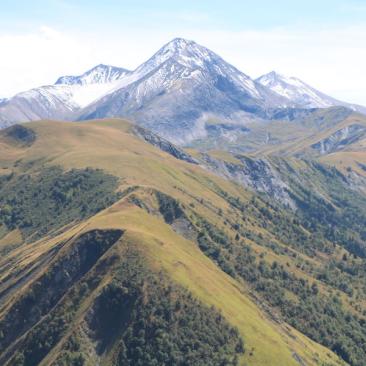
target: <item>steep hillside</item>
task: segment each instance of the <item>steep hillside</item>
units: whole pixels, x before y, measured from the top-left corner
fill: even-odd
[[[286,207],[270,194],[254,192],[208,171],[209,166],[198,153],[184,151],[146,131],[118,119],[77,123],[36,122],[3,131],[0,137],[0,216],[1,222],[0,259],[0,360],[3,365],[119,365],[155,365],[166,364],[189,365],[343,365],[362,365],[366,352],[365,316],[366,312],[364,236],[365,211],[359,209],[365,198],[346,184],[341,174],[320,165],[312,166],[294,160],[281,174],[279,162],[277,171],[282,181],[291,187],[293,206]],[[298,172],[300,181],[307,170],[318,176],[314,183],[320,187],[314,196],[284,176],[292,169]],[[347,209],[339,210],[337,189],[342,186]],[[354,221],[351,233],[337,223]],[[221,158],[217,154],[214,158],[237,163],[237,157]],[[334,183],[332,187],[324,182],[329,173]],[[252,164],[252,170],[261,169]],[[351,236],[355,245],[349,245]]]
[[[366,257],[365,239],[366,233],[363,228],[366,216],[366,200],[364,196],[365,180],[361,178],[357,180],[353,174],[344,175],[332,166],[320,164],[316,161],[270,156],[258,158],[238,154],[232,155],[219,152],[212,152],[208,154],[202,153],[196,154],[196,158],[200,161],[209,169],[217,174],[235,182],[246,188],[264,195],[270,199],[272,203],[276,202],[283,207],[289,209],[306,226],[310,226],[313,234],[324,237],[341,245],[357,256]]]

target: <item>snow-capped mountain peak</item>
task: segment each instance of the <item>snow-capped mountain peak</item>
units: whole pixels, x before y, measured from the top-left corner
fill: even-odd
[[[151,93],[160,93],[164,90],[175,87],[183,81],[197,83],[202,83],[209,82],[219,84],[223,87],[229,87],[229,84],[239,89],[248,95],[255,98],[261,98],[260,94],[254,81],[248,76],[238,70],[226,62],[219,56],[205,47],[200,45],[193,41],[180,38],[175,38],[160,49],[149,59],[117,82],[113,92],[129,87],[133,84],[140,83],[139,92],[137,98],[139,100],[144,96]],[[230,80],[225,84],[224,79]],[[146,79],[146,83],[142,81]]]
[[[256,81],[262,85],[270,89],[274,92],[282,96],[287,98],[294,103],[302,107],[309,108],[322,108],[339,105],[339,102],[315,89],[296,77],[288,77],[274,71],[261,76]]]
[[[158,60],[159,56],[161,58],[160,62],[164,62],[167,58],[174,58],[185,66],[203,66],[204,62],[210,61],[218,56],[211,51],[204,47],[199,45],[195,42],[181,38],[174,39],[166,45],[155,55]]]
[[[54,119],[67,119],[71,118],[72,114],[113,90],[118,82],[130,72],[122,68],[100,64],[78,76],[63,76],[58,79],[54,85],[46,85],[23,92],[18,93],[12,98],[5,100],[0,100],[0,122],[4,121],[5,125],[19,121],[33,120],[45,118]],[[1,114],[7,116],[3,119]]]
[[[71,75],[59,77],[54,85],[48,87],[48,92],[53,93],[60,99],[64,100],[69,109],[72,110],[78,109],[84,107],[99,98],[106,94],[115,88],[118,82],[131,72],[123,68],[102,64],[100,64],[80,75],[74,76]]]
[[[173,61],[187,68],[191,69],[204,68],[208,63],[212,63],[214,60],[219,59],[219,56],[215,54],[211,51],[195,42],[181,38],[175,38],[160,49],[146,62],[139,66],[134,72],[140,75],[145,75],[164,64],[169,60]]]
[[[270,73],[264,75],[257,79],[258,82],[267,87],[273,88],[277,87],[279,91],[281,90],[279,86],[285,87],[286,85],[290,85],[295,87],[302,88],[311,89],[315,91],[315,89],[311,87],[307,84],[298,78],[291,76],[289,77],[285,75],[279,73],[275,71],[271,71]]]
[[[366,108],[358,105],[340,101],[325,94],[312,87],[300,79],[295,77],[289,77],[274,71],[270,72],[270,73],[263,75],[255,81],[275,93],[287,99],[295,105],[304,108],[326,108],[334,106],[343,106],[362,113],[366,113]]]
[[[148,60],[118,82],[116,88],[110,93],[97,100],[82,111],[78,119],[102,118],[114,115],[123,116],[132,116],[141,120],[145,127],[151,128],[162,136],[178,143],[184,143],[205,134],[205,121],[212,118],[220,120],[232,120],[239,121],[248,120],[248,115],[255,113],[265,115],[267,108],[275,108],[279,105],[283,106],[289,104],[286,99],[267,89],[228,63],[215,53],[193,41],[177,38],[162,47]]]
[[[101,84],[110,83],[118,80],[122,78],[130,72],[126,69],[109,65],[99,64],[81,75],[75,76],[62,76],[56,81],[55,85],[80,85]]]
[[[264,75],[263,75],[256,80],[265,86],[270,86],[275,85],[283,80],[285,80],[292,79],[276,72],[276,71],[272,71],[268,73]]]

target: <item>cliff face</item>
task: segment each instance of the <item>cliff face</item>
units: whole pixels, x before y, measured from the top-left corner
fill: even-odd
[[[268,160],[264,159],[253,159],[243,156],[235,155],[235,157],[238,161],[238,163],[234,163],[218,159],[215,158],[207,154],[201,154],[200,157],[204,163],[205,166],[213,172],[236,182],[245,187],[266,194],[285,205],[294,208],[295,204],[288,194],[289,187]]]

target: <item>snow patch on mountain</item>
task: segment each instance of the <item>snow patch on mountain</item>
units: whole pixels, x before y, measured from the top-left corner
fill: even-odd
[[[14,98],[17,99],[23,99],[28,101],[28,103],[33,103],[42,102],[44,107],[46,107],[50,109],[54,109],[58,108],[61,102],[65,106],[71,111],[79,106],[73,102],[73,91],[69,88],[65,88],[62,86],[44,86],[42,87],[36,88],[23,92],[17,94]]]
[[[55,85],[80,85],[103,84],[110,83],[119,80],[129,73],[131,72],[123,68],[113,66],[109,65],[99,64],[81,75],[77,76],[62,76],[56,81]]]
[[[336,102],[333,98],[329,97],[313,88],[298,78],[284,76],[273,71],[258,78],[257,81],[262,85],[270,89],[276,93],[303,107],[310,108],[324,108],[334,106]]]
[[[57,93],[63,94],[69,98],[68,104],[72,105],[77,108],[82,108],[112,91],[119,85],[118,82],[131,72],[123,68],[122,68],[101,64],[78,76],[62,76],[56,81],[54,91]]]
[[[36,102],[37,98],[41,98],[52,108],[57,108],[59,102],[64,104],[71,111],[77,110],[86,106],[115,88],[116,82],[113,83],[100,84],[80,85],[79,84],[73,85],[54,85],[35,88],[28,91],[19,93],[14,97],[19,98],[28,99]]]
[[[54,85],[49,85],[43,86],[19,93],[9,99],[0,101],[0,126],[5,127],[14,123],[23,122],[40,119],[53,119],[68,120],[73,119],[75,113],[114,89],[120,79],[121,79],[130,72],[127,70],[107,65],[99,65],[81,75],[77,76],[64,76],[59,78]]]

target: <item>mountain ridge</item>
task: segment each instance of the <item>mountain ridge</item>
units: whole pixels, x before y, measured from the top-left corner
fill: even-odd
[[[120,67],[102,64],[98,64],[100,65],[95,66],[82,74],[77,76],[70,75],[66,76],[61,76],[56,80],[55,85],[71,85],[78,84],[82,85],[89,84],[102,83],[106,83],[114,81],[120,79],[131,71]]]
[[[344,106],[356,111],[363,113],[366,113],[366,107],[341,101],[327,95],[317,90],[298,78],[294,77],[290,77],[280,74],[275,71],[272,71],[257,78],[256,81],[269,88],[279,94],[291,100],[298,105],[305,108],[324,108],[338,106]]]

